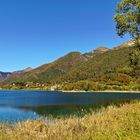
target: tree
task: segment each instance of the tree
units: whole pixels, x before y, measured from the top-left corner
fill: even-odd
[[[133,40],[134,38],[135,47],[133,51],[130,55],[130,62],[131,66],[137,66],[138,64],[139,59],[140,55],[140,0],[121,0],[123,1],[119,2],[116,11],[116,15],[114,17],[115,20],[117,24],[116,23],[117,34],[122,37],[126,34],[128,33],[132,38]]]

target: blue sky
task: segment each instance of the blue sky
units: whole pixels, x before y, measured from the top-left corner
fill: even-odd
[[[113,16],[115,13],[115,8],[119,0],[4,0],[0,2],[0,71],[12,71],[21,69],[25,68],[29,66],[33,68],[45,63],[48,63],[66,54],[71,51],[79,51],[83,53],[92,50],[101,45],[111,48],[129,40],[129,37],[121,38],[116,35],[115,24],[113,20]]]

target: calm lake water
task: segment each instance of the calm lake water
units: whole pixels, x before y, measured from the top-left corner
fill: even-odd
[[[138,93],[108,93],[78,92],[74,93],[70,92],[50,91],[16,91],[0,90],[0,122],[9,121],[7,122],[21,121],[29,119],[35,119],[39,117],[45,116],[46,118],[63,116],[76,115],[84,115],[84,114],[92,111],[100,107],[109,105],[110,104],[118,104],[122,102],[126,102],[137,99],[138,101],[140,98],[140,94]]]

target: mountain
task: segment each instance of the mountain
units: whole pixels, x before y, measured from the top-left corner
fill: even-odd
[[[129,66],[129,55],[132,49],[131,47],[125,47],[127,48],[123,48],[115,50],[114,49],[106,52],[100,55],[94,56],[83,64],[82,64],[78,66],[62,77],[59,78],[58,81],[72,82],[76,82],[80,80],[92,79],[96,81],[101,76],[106,76],[110,71],[110,73],[118,71],[116,70],[125,66]]]
[[[5,80],[3,83],[7,83],[22,82],[27,82],[27,81],[43,83],[44,82],[49,82],[67,73],[72,70],[72,69],[85,62],[86,60],[87,62],[87,58],[84,56],[79,52],[72,52],[62,57],[51,63],[47,64],[45,64],[37,68],[22,74],[12,77],[12,76]]]
[[[84,54],[83,55],[87,57],[92,57],[103,54],[104,53],[110,50],[110,49],[103,46],[101,46],[99,47],[94,50]]]
[[[126,42],[121,45],[115,47],[114,50],[117,50],[123,48],[133,47],[134,45],[134,41],[128,41]]]
[[[99,47],[96,49],[90,52],[82,54],[79,52],[72,52],[62,57],[51,63],[42,65],[43,66],[38,67],[35,69],[30,69],[30,68],[26,70],[25,71],[13,76],[10,76],[1,82],[2,85],[10,85],[14,83],[21,83],[21,85],[25,85],[22,83],[30,83],[28,82],[39,84],[56,85],[62,85],[68,83],[74,84],[76,82],[83,80],[91,80],[95,82],[106,82],[106,83],[110,81],[117,82],[123,81],[124,83],[132,79],[140,79],[140,72],[138,71],[137,70],[137,74],[131,71],[131,68],[129,68],[129,55],[133,48],[134,44],[130,41],[116,47],[112,49],[109,49],[105,47]]]
[[[0,80],[2,80],[10,76],[11,76],[12,73],[8,72],[1,72],[0,70]]]
[[[12,76],[13,75],[24,73],[28,72],[34,69],[30,68],[32,67],[28,67],[22,70],[12,72]]]
[[[8,78],[16,76],[30,71],[32,70],[34,70],[30,67],[27,68],[22,70],[11,72],[1,72],[0,70],[0,81],[3,80],[7,79]]]

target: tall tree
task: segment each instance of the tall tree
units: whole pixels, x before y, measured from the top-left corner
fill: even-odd
[[[117,34],[122,37],[127,33],[134,39],[135,47],[133,51],[130,55],[130,62],[131,66],[133,66],[137,67],[139,62],[140,54],[140,0],[121,0],[123,1],[119,2],[116,10],[116,15],[114,17],[115,20],[117,24],[116,23]]]

